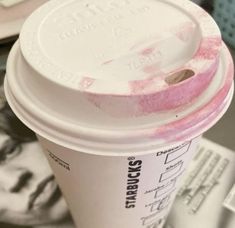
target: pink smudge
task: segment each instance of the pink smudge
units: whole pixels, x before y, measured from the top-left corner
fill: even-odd
[[[153,53],[155,49],[155,47],[149,47],[140,52],[140,54],[145,56],[149,55]]]
[[[131,118],[159,112],[167,112],[167,110],[186,108],[200,96],[207,89],[214,77],[218,67],[219,58],[216,58],[217,61],[213,61],[213,64],[204,72],[197,73],[196,75],[177,84],[169,86],[162,85],[160,92],[156,86],[156,77],[149,78],[145,80],[128,82],[132,93],[123,95],[107,94],[99,94],[87,93],[87,98],[91,103],[102,111],[118,118]],[[154,133],[153,137],[163,138],[167,140],[178,139],[184,134],[187,134],[183,131],[188,130],[188,134],[189,138],[195,128],[195,134],[199,131],[201,126],[213,115],[218,116],[225,100],[224,100],[230,90],[233,79],[233,64],[230,56],[230,64],[226,68],[224,84],[218,90],[212,100],[189,115],[181,119],[165,125],[157,129]],[[151,94],[149,89],[156,89]]]
[[[156,63],[155,63],[151,65],[146,66],[143,68],[143,72],[148,74],[152,74],[160,72],[160,62]]]
[[[90,93],[86,95],[88,101],[96,107],[105,113],[113,117],[118,118],[129,118],[135,116],[136,116],[137,111],[137,107],[135,105],[134,101],[131,96],[123,95],[118,96],[120,95],[102,94],[104,95],[96,94],[92,94]]]
[[[174,141],[183,141],[187,138],[191,138],[195,136],[197,136],[204,133],[208,128],[214,124],[216,119],[224,108],[225,108],[226,104],[227,103],[222,103],[217,109],[210,113],[208,113],[204,110],[200,110],[199,112],[195,114],[190,114],[192,115],[188,117],[190,118],[182,119],[185,121],[180,121],[177,123],[169,125],[157,130],[154,137],[160,138],[164,138],[165,140]],[[190,129],[190,135],[187,130],[188,129]]]
[[[192,40],[192,34],[193,34],[195,29],[195,25],[191,22],[186,22],[182,24],[177,27],[172,29],[172,31],[178,38],[184,42],[188,42],[191,38]]]
[[[143,80],[130,81],[129,83],[130,91],[131,89],[131,94],[136,94],[145,90],[150,86],[152,85],[154,81],[154,77],[150,77],[149,79]]]
[[[194,57],[194,58],[205,59],[214,59],[218,56],[220,47],[221,47],[222,41],[220,37],[216,36],[217,37],[211,37],[203,38],[201,42],[200,47],[196,53]]]
[[[156,93],[140,96],[138,100],[139,105],[141,109],[144,114],[153,113],[159,111],[161,111],[173,109],[190,102],[197,97],[207,88],[214,76],[217,69],[218,61],[215,61],[211,68],[209,68],[206,72],[200,73],[178,84],[169,86],[164,90]]]
[[[80,82],[79,85],[81,89],[86,90],[87,89],[94,83],[95,79],[87,77],[83,77]]]
[[[201,130],[204,130],[214,124],[214,122],[226,105],[225,99],[229,92],[233,81],[234,69],[232,61],[231,61],[228,67],[228,70],[226,74],[226,79],[225,83],[221,89],[217,93],[212,100],[196,111],[190,115],[184,118],[168,124],[162,127],[157,129],[154,135],[154,137],[177,141],[178,140],[182,140],[186,137],[191,137]],[[190,136],[188,132],[183,132],[188,129],[190,129]]]

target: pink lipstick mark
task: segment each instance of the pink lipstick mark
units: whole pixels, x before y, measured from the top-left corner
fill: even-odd
[[[143,91],[145,90],[152,85],[153,85],[155,77],[154,76],[152,77],[148,78],[150,79],[142,80],[131,81],[130,80],[129,85],[131,91],[131,95],[132,93],[133,95]]]
[[[224,100],[227,96],[231,88],[232,82],[233,82],[234,68],[232,61],[230,56],[230,62],[228,66],[228,70],[226,73],[226,80],[222,88],[220,88],[214,98],[202,107],[194,112],[190,115],[182,119],[173,122],[163,126],[157,129],[153,137],[159,138],[163,138],[166,140],[171,140],[178,141],[182,140],[186,137],[190,138],[189,137],[197,133],[200,129],[204,129],[208,128],[209,124],[213,125],[213,120],[216,121],[216,119],[227,104]],[[190,135],[186,130],[191,128]]]
[[[195,58],[203,59],[207,59],[211,60],[215,58],[219,53],[219,49],[221,46],[222,42],[221,38],[216,36],[217,37],[210,37],[204,38],[202,39],[200,47],[195,55],[194,59]]]
[[[155,49],[155,47],[149,47],[140,52],[141,55],[147,56],[153,53]]]
[[[80,82],[79,85],[81,89],[85,90],[89,88],[94,83],[95,79],[87,77],[83,77]]]
[[[152,64],[144,67],[143,70],[144,73],[151,74],[160,73],[161,72],[160,69],[160,62],[159,62]]]
[[[145,114],[153,113],[159,111],[164,111],[177,108],[178,107],[186,104],[190,102],[200,95],[209,85],[213,78],[217,69],[219,59],[217,58],[213,65],[206,71],[201,73],[197,73],[197,74],[177,84],[168,86],[164,91],[164,87],[161,91],[151,94],[144,95],[139,97],[138,102],[142,113]]]
[[[192,34],[193,34],[195,29],[195,25],[191,22],[186,22],[182,24],[177,27],[172,29],[172,31],[176,36],[178,38],[184,42],[188,42],[191,38],[192,40]]]

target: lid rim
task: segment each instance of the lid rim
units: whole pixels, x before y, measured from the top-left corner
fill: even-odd
[[[135,155],[138,155],[150,152],[145,150],[146,146],[150,150],[155,150],[156,148],[160,148],[167,147],[171,145],[182,143],[189,141],[201,135],[216,123],[222,116],[228,108],[231,102],[233,96],[234,90],[234,85],[232,85],[223,104],[219,106],[217,112],[211,113],[212,119],[210,122],[205,124],[206,117],[194,127],[193,134],[188,134],[188,132],[183,132],[183,134],[176,137],[165,137],[159,136],[156,131],[151,131],[143,137],[143,133],[135,134],[135,137],[132,137],[131,144],[125,136],[126,143],[122,142],[124,138],[115,138],[115,140],[111,142],[111,138],[107,138],[103,141],[93,141],[90,139],[83,139],[79,137],[73,137],[73,140],[68,140],[67,135],[61,134],[61,137],[54,137],[50,134],[42,130],[43,129],[39,130],[34,127],[23,117],[22,112],[19,116],[20,110],[12,103],[14,103],[7,87],[7,82],[5,81],[6,96],[12,109],[17,113],[19,118],[27,125],[33,129],[39,136],[59,145],[75,150],[81,150],[81,152],[87,152],[92,154],[94,153],[102,155],[114,155],[118,156],[123,155],[133,155],[133,150]],[[145,141],[146,137],[150,140]],[[158,138],[159,142],[157,144],[156,141]],[[109,134],[104,136],[106,137],[111,135]],[[142,139],[142,143],[140,143],[140,139]],[[201,125],[204,125],[202,129]],[[98,132],[100,137],[100,131]],[[137,145],[136,141],[139,142]],[[92,136],[88,134],[89,137]],[[189,130],[189,128],[185,130]]]
[[[86,128],[79,125],[79,131],[73,126],[67,123],[56,120],[47,113],[43,113],[41,109],[33,104],[29,102],[28,97],[21,97],[21,99],[27,99],[24,101],[19,99],[18,95],[18,99],[12,94],[10,85],[14,85],[14,83],[9,83],[9,78],[16,76],[13,65],[14,65],[14,61],[8,61],[7,68],[7,76],[5,80],[5,89],[7,98],[9,102],[13,109],[23,121],[27,126],[28,124],[31,128],[33,124],[28,122],[29,119],[34,120],[34,122],[41,121],[42,125],[47,126],[47,130],[50,125],[57,128],[58,127],[58,123],[64,127],[63,135],[66,137],[69,133],[75,137],[82,138],[82,134],[85,139],[89,137],[98,142],[105,142],[110,141],[124,141],[131,139],[133,140],[141,137],[145,140],[144,136],[148,138],[154,135],[156,138],[157,133],[155,127],[144,129],[134,129],[127,131],[129,136],[123,134],[123,129],[118,130],[114,129],[111,131],[102,129],[92,128]],[[202,110],[209,105],[212,107],[209,113],[204,114],[204,118],[199,121],[200,122],[204,121],[210,113],[213,113],[220,105],[222,101],[228,99],[229,94],[233,87],[233,69],[232,58],[227,48],[224,47],[226,51],[227,57],[230,61],[225,82],[224,81],[224,86],[221,86],[220,91],[205,107],[201,107],[201,111]],[[15,45],[12,50],[9,56],[9,59],[14,59],[17,50],[17,46]],[[28,118],[28,121],[24,118],[25,114],[22,114],[19,108],[19,104],[25,108],[24,112],[29,116],[32,118]],[[215,99],[220,99],[217,106],[213,105]],[[198,110],[194,113],[194,117],[198,115]],[[39,116],[34,116],[33,112],[40,114]],[[174,127],[172,126],[176,123],[172,122],[170,126]],[[164,134],[160,129],[161,134]],[[16,104],[18,104],[18,108],[17,109]],[[40,121],[38,117],[42,118]],[[21,105],[23,101],[24,105]],[[35,131],[35,126],[33,128]]]

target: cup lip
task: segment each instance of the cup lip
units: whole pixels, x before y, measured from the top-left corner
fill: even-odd
[[[123,130],[108,130],[92,128],[86,128],[82,126],[72,125],[62,120],[56,119],[52,116],[42,110],[34,104],[30,103],[30,99],[24,93],[24,91],[13,91],[12,87],[17,86],[13,79],[17,76],[16,64],[17,54],[20,45],[16,42],[9,56],[9,60],[7,64],[7,73],[4,85],[7,99],[11,107],[18,117],[29,127],[42,137],[62,146],[76,150],[86,151],[87,153],[91,153],[108,154],[116,155],[125,154],[140,154],[161,147],[165,147],[170,144],[177,144],[194,138],[202,134],[217,122],[225,112],[231,103],[233,92],[233,63],[232,58],[226,46],[223,44],[223,51],[225,55],[228,66],[223,84],[212,99],[205,105],[184,119],[181,119],[161,128],[154,127],[150,128],[129,130],[123,133]],[[177,138],[175,134],[178,130]]]

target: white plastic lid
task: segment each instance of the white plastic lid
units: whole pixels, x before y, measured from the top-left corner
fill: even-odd
[[[225,109],[229,102],[228,94],[232,84],[233,64],[226,48],[222,44],[221,36],[218,28],[213,19],[202,9],[188,0],[104,0],[97,1],[90,0],[52,0],[36,11],[31,15],[24,25],[20,37],[20,43],[16,44],[9,59],[7,75],[7,87],[9,103],[22,120],[39,134],[59,143],[61,139],[75,142],[78,137],[86,140],[110,143],[127,141],[128,143],[141,137],[144,141],[157,137],[162,142],[181,139],[198,134],[206,130]],[[187,119],[194,114],[193,123],[202,124],[206,117],[198,116],[200,109],[208,116],[217,110],[216,115],[202,128],[193,131]],[[214,100],[222,87],[225,91],[212,109],[206,109],[207,105]],[[174,132],[168,130],[177,122],[180,126],[181,138],[176,137]]]

